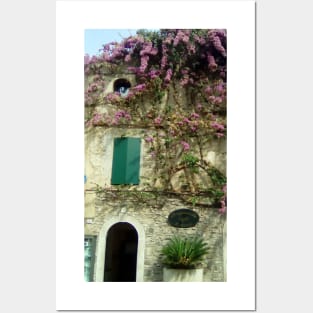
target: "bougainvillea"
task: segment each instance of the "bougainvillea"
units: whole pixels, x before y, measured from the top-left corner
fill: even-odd
[[[226,137],[227,131],[226,106],[227,94],[227,39],[226,30],[220,29],[162,29],[158,31],[139,30],[136,36],[131,36],[119,42],[111,42],[104,45],[99,56],[85,56],[85,76],[93,78],[86,81],[85,96],[85,105],[87,109],[86,120],[86,127],[105,126],[112,127],[117,126],[146,128],[153,130],[161,130],[145,137],[145,141],[150,147],[151,157],[161,160],[158,168],[163,170],[157,174],[162,178],[165,189],[171,190],[171,177],[184,167],[192,167],[205,172],[211,179],[211,186],[205,189],[198,188],[195,182],[193,192],[200,194],[206,191],[215,201],[219,201],[221,214],[226,212],[226,178],[220,173],[219,182],[214,181],[214,176],[218,171],[204,157],[202,148],[208,141]],[[105,85],[105,74],[119,72],[122,70],[135,75],[136,84],[130,87],[127,94],[123,95],[115,91],[104,95]],[[97,112],[98,104],[105,106],[115,106],[115,110],[108,110],[104,113]],[[196,150],[200,152],[200,158],[194,158],[191,163],[191,152]],[[170,160],[177,159],[177,151],[179,151],[181,159],[174,164]]]

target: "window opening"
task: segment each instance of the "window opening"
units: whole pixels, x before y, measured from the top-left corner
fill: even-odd
[[[95,254],[95,237],[93,236],[86,236],[84,240],[84,277],[85,281],[89,282],[93,281],[94,258]]]
[[[122,97],[126,97],[129,91],[129,89],[131,86],[130,82],[126,79],[117,79],[114,83],[114,88],[113,86],[114,92],[118,92]]]

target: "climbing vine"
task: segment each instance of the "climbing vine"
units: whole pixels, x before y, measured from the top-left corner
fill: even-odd
[[[147,183],[146,190],[127,189],[122,186],[111,188],[96,186],[96,193],[114,192],[145,201],[157,200],[162,193],[174,194],[195,205],[218,206],[221,213],[226,213],[226,176],[205,159],[205,147],[213,141],[223,140],[227,133],[226,103],[227,73],[227,38],[226,31],[221,29],[162,29],[158,31],[139,30],[135,36],[131,36],[119,42],[111,42],[104,45],[99,56],[85,56],[85,75],[86,79],[85,98],[85,128],[98,127],[140,128],[146,130],[144,139],[149,149],[150,156],[155,162],[153,183]],[[105,93],[108,74],[125,73],[134,74],[136,83],[128,89],[126,94],[116,92]],[[173,176],[182,181],[179,190],[173,184]],[[203,176],[207,177],[203,184]],[[105,108],[102,112],[99,108]]]

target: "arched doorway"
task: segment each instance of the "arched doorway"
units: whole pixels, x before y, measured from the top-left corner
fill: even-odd
[[[110,227],[107,233],[106,242],[105,264],[103,281],[108,282],[132,282],[136,281],[137,256],[138,242],[138,235],[136,229],[130,224],[126,222],[119,222]]]
[[[136,272],[136,282],[144,282],[144,265],[145,243],[145,231],[143,225],[139,222],[133,217],[124,213],[119,216],[112,217],[105,222],[102,227],[98,235],[96,251],[95,272],[95,282],[103,282],[104,280],[105,257],[106,253],[106,247],[109,230],[115,225],[121,223],[126,223],[131,225],[136,231],[138,235],[137,260],[136,258],[137,265]]]

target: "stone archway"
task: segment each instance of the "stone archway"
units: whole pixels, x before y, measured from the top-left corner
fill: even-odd
[[[144,257],[145,235],[143,226],[135,219],[129,216],[121,216],[117,217],[114,217],[104,224],[101,229],[98,238],[95,267],[95,282],[111,281],[112,277],[108,279],[107,273],[110,269],[114,252],[117,254],[119,253],[124,254],[128,248],[131,255],[129,256],[132,260],[136,259],[136,275],[130,281],[142,282],[144,277]],[[126,244],[127,248],[122,248],[123,242],[117,239],[116,240],[112,239],[118,232],[122,238],[127,234],[131,236],[131,240]],[[123,279],[113,272],[118,271],[118,265],[111,267],[114,281],[120,281],[117,279]],[[137,237],[137,246],[136,255],[134,258],[134,243],[136,243],[136,235]],[[112,244],[117,247],[112,249]],[[130,280],[130,276],[126,278]]]

